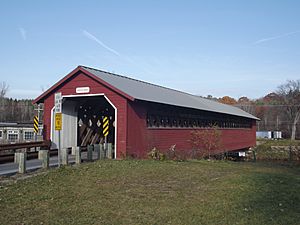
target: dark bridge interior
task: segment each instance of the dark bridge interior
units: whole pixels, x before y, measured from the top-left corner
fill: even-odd
[[[77,146],[85,146],[93,144],[104,143],[105,139],[103,132],[104,128],[103,125],[108,126],[108,134],[106,138],[107,143],[114,143],[115,135],[115,115],[114,108],[110,104],[105,98],[104,96],[95,96],[91,97],[77,97],[73,99],[77,102],[76,108],[77,114],[77,124],[78,128],[77,137]],[[108,124],[103,122],[103,121],[106,116],[108,120]]]

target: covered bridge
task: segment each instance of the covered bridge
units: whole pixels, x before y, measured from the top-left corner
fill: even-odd
[[[221,146],[216,152],[241,150],[255,145],[256,137],[256,117],[238,108],[223,104],[179,91],[130,78],[83,66],[79,66],[34,100],[34,104],[44,103],[44,139],[52,141],[54,148],[58,143],[58,135],[54,128],[54,119],[55,93],[62,93],[62,129],[61,133],[62,147],[84,146],[105,141],[114,144],[114,158],[121,158],[125,156],[131,156],[141,158],[145,157],[148,151],[155,147],[166,152],[171,146],[176,144],[176,151],[188,151],[192,150],[191,137],[191,130],[203,130],[211,124],[216,124],[221,132]]]

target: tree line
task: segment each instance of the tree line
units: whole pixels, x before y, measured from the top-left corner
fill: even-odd
[[[246,97],[242,97],[237,100],[229,96],[225,96],[216,100],[222,103],[236,106],[254,115],[260,119],[257,123],[257,130],[260,131],[276,131],[274,130],[282,131],[284,138],[290,138],[293,140],[300,139],[300,126],[299,122],[300,118],[300,80],[288,80],[287,82],[279,86],[274,92],[270,93],[265,96],[258,99],[252,100]]]
[[[0,122],[15,122],[28,123],[33,121],[34,111],[34,107],[32,103],[32,100],[28,99],[24,99],[20,100],[9,98],[1,98],[0,101]]]
[[[9,87],[5,82],[1,82],[0,85],[0,122],[15,122],[28,123],[33,121],[34,111],[34,106],[32,103],[32,99],[24,99],[20,100],[9,98],[6,97],[7,92],[9,88]]]
[[[279,86],[274,92],[270,93],[263,97],[256,99],[250,99],[246,96],[236,99],[229,96],[225,96],[221,98],[216,98],[210,95],[209,94],[206,98],[238,107],[247,112],[261,119],[257,123],[257,131],[273,131],[275,130],[282,131],[284,138],[290,138],[293,140],[300,139],[300,126],[299,122],[300,118],[300,80],[288,80],[287,82]],[[0,85],[0,122],[32,122],[35,114],[34,106],[31,99],[27,99],[19,100],[5,97],[9,87],[4,81]]]

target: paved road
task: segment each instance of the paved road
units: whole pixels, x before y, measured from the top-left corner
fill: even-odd
[[[4,164],[0,164],[0,176],[6,175],[13,175],[17,173],[18,171],[18,164],[14,163],[6,163]],[[42,166],[42,164],[40,160],[36,159],[26,160],[26,170],[29,171],[35,170],[41,168]],[[58,165],[58,163],[57,156],[53,156],[50,158],[49,165],[50,167],[54,167]],[[69,155],[69,163],[75,163],[75,156]],[[86,156],[86,152],[82,152],[82,158],[84,161],[87,157]],[[96,158],[96,154],[95,155],[94,153],[93,158]]]

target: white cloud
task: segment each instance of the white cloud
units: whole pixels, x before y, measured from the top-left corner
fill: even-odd
[[[82,34],[89,39],[96,42],[98,44],[102,47],[109,51],[115,55],[119,57],[119,59],[120,59],[127,62],[128,63],[132,64],[141,69],[142,71],[151,75],[153,75],[153,73],[147,69],[145,69],[142,65],[141,67],[141,63],[136,63],[136,60],[134,60],[130,57],[127,56],[123,54],[121,54],[116,50],[110,47],[103,42],[95,36],[89,32],[85,30],[82,30]]]
[[[111,48],[107,45],[104,43],[99,39],[92,34],[85,30],[82,31],[82,32],[84,36],[85,36],[89,39],[94,41],[107,50],[114,54],[118,56],[120,56],[120,53],[115,50]]]
[[[289,36],[299,33],[300,33],[300,31],[292,31],[294,32],[290,32],[276,36],[265,38],[259,40],[253,43],[255,44],[259,44],[265,42],[267,42],[273,40],[278,39]]]
[[[25,41],[27,38],[27,32],[23,27],[19,27],[19,29],[18,29],[23,40]]]

